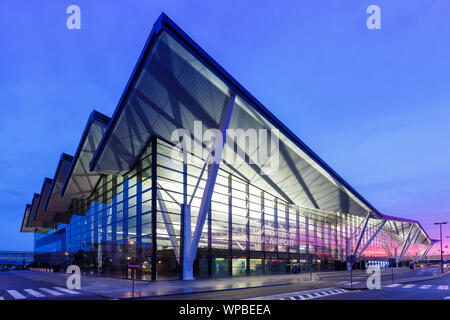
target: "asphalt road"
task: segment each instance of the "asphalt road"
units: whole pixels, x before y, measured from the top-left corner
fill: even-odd
[[[308,300],[312,299],[329,300],[351,300],[434,299],[441,300],[450,297],[450,275],[436,279],[417,281],[419,277],[432,277],[437,268],[427,268],[416,273],[406,269],[395,271],[394,278],[396,282],[392,286],[392,279],[389,270],[384,270],[382,274],[382,290],[367,290],[366,281],[369,275],[362,271],[354,272],[352,289],[350,286],[350,277],[348,272],[336,272],[319,275],[319,281],[300,283],[288,283],[241,289],[169,295],[146,298],[147,299],[180,300],[209,300],[214,299],[219,300],[258,299]],[[81,290],[68,290],[65,283],[66,277],[50,277],[40,276],[32,277],[22,272],[8,271],[10,272],[0,272],[0,300],[27,300],[36,299],[43,300],[47,299],[56,300],[89,300],[104,299],[107,297]]]
[[[392,288],[392,276],[390,272],[384,271],[381,279],[382,289],[378,290],[367,290],[366,281],[369,275],[360,271],[354,272],[353,281],[353,286],[350,285],[350,277],[348,272],[337,273],[320,276],[320,281],[316,282],[268,286],[256,288],[229,290],[199,293],[173,295],[145,298],[155,300],[225,300],[256,299],[278,299],[301,300],[319,299],[332,300],[381,300],[398,299],[402,300],[415,299],[435,299],[440,300],[450,295],[449,275],[443,278],[426,281],[409,282],[419,277],[427,277],[432,276],[436,268],[429,268],[419,272],[401,271],[395,270],[394,275],[394,281],[405,281],[405,284],[396,284]],[[425,284],[426,288],[419,288]]]
[[[19,272],[11,271],[7,271],[3,272],[0,272],[0,300],[32,300],[36,299],[43,300],[87,300],[104,299],[104,298],[93,294],[84,292],[80,290],[69,290],[63,282],[59,285],[41,280],[32,280],[21,276]]]

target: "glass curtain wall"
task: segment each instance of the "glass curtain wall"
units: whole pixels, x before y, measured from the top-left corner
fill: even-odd
[[[138,260],[144,267],[134,275],[142,280],[168,280],[181,278],[182,240],[183,203],[191,203],[191,232],[194,233],[207,175],[206,171],[193,194],[202,169],[202,162],[183,164],[183,157],[171,144],[155,138],[151,142],[133,170],[124,176],[104,175],[90,198],[74,200],[70,210],[74,214],[70,224],[44,236],[40,235],[35,242],[36,251],[43,255],[50,251],[64,253],[65,263],[76,264],[85,272],[101,276],[131,278],[131,273],[126,266],[131,261]],[[346,251],[352,253],[357,243],[365,218],[342,213],[300,207],[289,203],[255,186],[236,174],[226,165],[221,164],[194,263],[194,276],[198,278],[294,273],[316,271],[346,270]],[[365,251],[356,267],[362,268],[377,261],[385,261],[395,256],[395,247],[400,252],[403,240],[392,232],[392,225],[387,224]],[[382,221],[370,219],[360,248],[370,239]],[[425,246],[415,245],[407,254],[414,256]]]

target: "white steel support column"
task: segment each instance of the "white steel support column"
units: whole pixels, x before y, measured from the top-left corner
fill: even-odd
[[[395,256],[396,266],[398,269],[398,262],[397,264],[398,258],[398,247],[395,247]]]
[[[347,259],[350,255],[351,248],[350,247],[350,238],[346,238],[346,257]],[[348,261],[347,262],[347,270],[351,270],[352,265],[353,264]]]
[[[207,160],[204,165],[202,172],[199,178],[200,180],[209,162],[211,162],[209,166],[208,175],[202,197],[194,233],[193,237],[191,237],[191,228],[185,226],[191,226],[191,211],[190,205],[185,205],[184,223],[185,227],[184,230],[183,261],[183,279],[186,280],[193,279],[193,265],[206,217],[209,210],[212,196],[219,168],[226,139],[226,132],[230,122],[235,100],[235,95],[231,94],[229,103],[222,115],[218,130],[220,131],[222,141],[214,141],[215,147],[211,146]],[[212,150],[216,151],[214,155],[212,155]],[[212,157],[215,159],[211,161]],[[193,195],[191,199],[192,202]]]
[[[406,247],[411,235],[414,226],[415,225],[411,224],[407,235],[403,242],[402,249],[401,247],[400,255],[398,255],[398,257],[396,253],[396,260],[397,266],[400,260],[399,257],[402,256],[405,246]]]
[[[364,223],[364,225],[358,238],[358,240],[355,246],[353,253],[354,257],[355,255],[356,257],[357,251],[360,245],[364,235],[366,229],[371,215],[371,212],[369,212],[366,217]]]
[[[409,247],[415,239],[418,232],[420,228],[418,226],[412,235],[411,236],[412,230],[410,231],[409,236],[405,241],[405,244],[400,255],[398,259],[397,264],[400,262],[407,251]]]
[[[359,259],[362,254],[367,248],[375,238],[384,226],[386,224],[387,220],[384,220],[381,224],[379,228],[377,230],[367,242],[357,255],[357,258],[355,259]]]
[[[191,245],[192,241],[191,222],[191,210],[190,206],[185,204],[182,208],[183,212],[183,217],[184,217],[183,221],[184,225],[183,232],[183,280],[194,280],[193,275],[193,264],[191,261]]]
[[[159,188],[157,191],[158,197],[158,201],[161,211],[161,212],[164,222],[165,227],[169,237],[169,239],[173,248],[177,262],[179,262],[179,247],[176,236],[177,236],[175,229],[173,228],[173,224],[169,215],[160,191],[159,192]]]
[[[428,253],[429,252],[433,245],[433,243],[430,243],[425,250],[418,262],[420,263],[420,261],[422,261]]]

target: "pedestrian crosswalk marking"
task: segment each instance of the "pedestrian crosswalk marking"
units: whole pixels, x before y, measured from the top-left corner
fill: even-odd
[[[67,289],[60,287],[52,287],[55,289],[71,294],[79,294],[79,292]]]
[[[433,285],[423,285],[419,288],[422,289],[428,289]]]
[[[46,288],[39,288],[39,290],[40,290],[55,296],[59,296],[63,295],[63,293],[57,292],[57,291]]]
[[[15,290],[7,290],[8,293],[15,299],[25,299],[26,297],[17,291]]]
[[[63,296],[69,294],[74,295],[82,293],[77,291],[73,290],[66,289],[62,287],[53,287],[52,289],[48,288],[23,289],[13,290],[15,289],[5,290],[6,293],[2,296],[0,296],[0,300],[26,299],[41,298],[57,296]]]
[[[341,293],[336,290],[330,290],[328,291],[332,294],[334,294]]]
[[[402,286],[400,287],[402,288],[409,289],[415,287],[421,289],[426,290],[430,289],[435,290],[448,290],[450,286],[446,285],[432,285],[428,284],[424,285],[417,285],[419,287],[416,287],[416,285],[417,284],[393,284],[385,286],[387,288],[393,288]]]
[[[24,289],[24,291],[30,294],[35,297],[44,297],[46,296],[32,289]]]
[[[329,289],[325,290],[313,292],[294,292],[282,294],[279,294],[267,296],[250,298],[246,300],[255,300],[255,299],[259,300],[263,299],[264,300],[307,300],[320,298],[328,296],[340,294],[350,292],[345,289],[337,289],[333,290]]]

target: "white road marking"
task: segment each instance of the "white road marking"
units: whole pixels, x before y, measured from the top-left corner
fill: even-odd
[[[46,296],[32,289],[24,289],[24,291],[35,297],[44,297]]]
[[[55,296],[60,296],[64,294],[47,288],[39,288],[40,290]]]
[[[345,289],[336,289],[332,290],[329,288],[325,290],[313,292],[295,292],[265,296],[246,299],[245,300],[282,300],[306,300],[315,299],[332,295],[335,295],[350,292]]]
[[[0,297],[0,300],[5,300],[4,297]]]
[[[392,284],[385,287],[389,287],[392,288],[400,286],[402,284]]]
[[[438,290],[448,290],[448,285],[440,285],[439,287],[438,285]]]
[[[449,300],[450,298],[450,296],[447,296],[443,298]]]
[[[7,290],[8,293],[15,299],[25,299],[26,297],[18,292],[19,291],[13,290]]]
[[[411,288],[415,286],[415,284],[407,284],[409,285],[404,285],[403,288]]]
[[[316,297],[319,297],[327,295],[326,294],[322,292],[316,292],[314,293]]]
[[[340,291],[336,290],[331,290],[332,293],[335,294],[342,293]]]
[[[423,285],[419,288],[422,289],[428,289],[433,285]]]
[[[55,289],[71,294],[79,294],[79,292],[67,289],[60,287],[52,287]]]
[[[348,286],[352,285],[352,282],[348,282],[344,285],[348,285]],[[359,282],[353,282],[353,285],[361,283]]]

